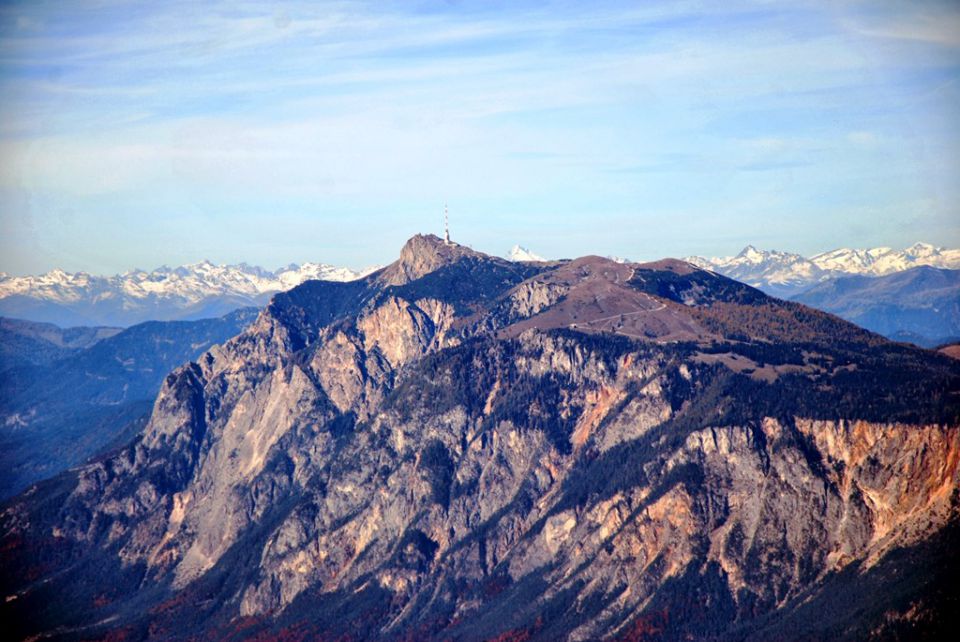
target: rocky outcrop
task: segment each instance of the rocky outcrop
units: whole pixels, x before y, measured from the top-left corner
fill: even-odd
[[[399,286],[415,281],[445,266],[456,262],[464,258],[491,259],[483,255],[457,243],[446,243],[434,235],[416,235],[409,240],[401,250],[399,259],[385,269],[380,277],[381,282],[387,285]]]

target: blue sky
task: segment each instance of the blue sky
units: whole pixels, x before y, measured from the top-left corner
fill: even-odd
[[[0,5],[0,270],[18,275],[58,268],[104,273],[200,261],[256,263],[268,267],[311,260],[354,266],[391,261],[414,232],[441,232],[443,202],[449,202],[454,239],[496,254],[517,242],[549,257],[610,253],[635,259],[736,253],[746,243],[809,254],[841,246],[906,246],[918,240],[960,246],[960,10],[957,2],[399,2],[30,2]]]

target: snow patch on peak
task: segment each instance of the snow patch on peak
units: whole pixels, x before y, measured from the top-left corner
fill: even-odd
[[[905,250],[905,253],[917,257],[931,257],[937,255],[941,252],[942,248],[937,247],[927,243],[917,242]]]
[[[683,260],[701,269],[713,270],[718,263],[725,259],[716,258],[707,258],[699,256],[687,256]]]
[[[752,245],[747,245],[735,258],[747,260],[753,262],[759,262],[763,260],[768,256],[768,252],[762,252],[758,250]]]
[[[547,260],[541,256],[517,244],[512,247],[507,254],[506,258],[511,261],[518,262],[530,261],[535,262],[543,262]]]

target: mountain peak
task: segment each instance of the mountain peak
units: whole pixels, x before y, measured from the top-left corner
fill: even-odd
[[[382,277],[387,284],[394,285],[401,285],[418,279],[446,265],[452,264],[466,256],[484,257],[484,255],[469,248],[453,242],[448,243],[433,234],[417,234],[408,240],[401,250],[399,259],[388,267]]]
[[[931,244],[920,242],[915,243],[905,250],[910,255],[918,257],[928,257],[939,253],[939,248]]]
[[[435,234],[417,234],[407,240],[401,251],[416,251],[429,248],[436,251],[444,247],[449,247],[457,245],[451,241],[449,244]]]
[[[736,258],[741,258],[753,262],[757,262],[763,260],[767,255],[767,253],[758,250],[752,245],[747,245],[737,256]]]
[[[517,244],[515,244],[509,251],[506,258],[511,261],[524,261],[543,262],[547,260],[544,257],[532,252],[528,249]]]

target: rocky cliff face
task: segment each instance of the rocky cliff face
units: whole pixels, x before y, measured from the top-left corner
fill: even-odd
[[[6,616],[21,634],[82,638],[121,633],[129,637],[484,639],[632,639],[849,637],[938,629],[949,624],[941,574],[954,569],[960,450],[957,395],[960,366],[948,358],[889,344],[825,315],[798,318],[797,309],[718,277],[672,263],[624,267],[596,258],[558,265],[520,266],[418,236],[404,248],[399,262],[354,284],[312,283],[277,297],[248,331],[168,375],[144,433],[123,451],[38,488],[6,506],[3,513]],[[747,338],[729,329],[740,307],[770,333]],[[839,585],[849,609],[824,609],[819,619],[802,616]],[[796,346],[782,341],[788,317],[808,330]],[[879,581],[896,574],[896,591]]]

